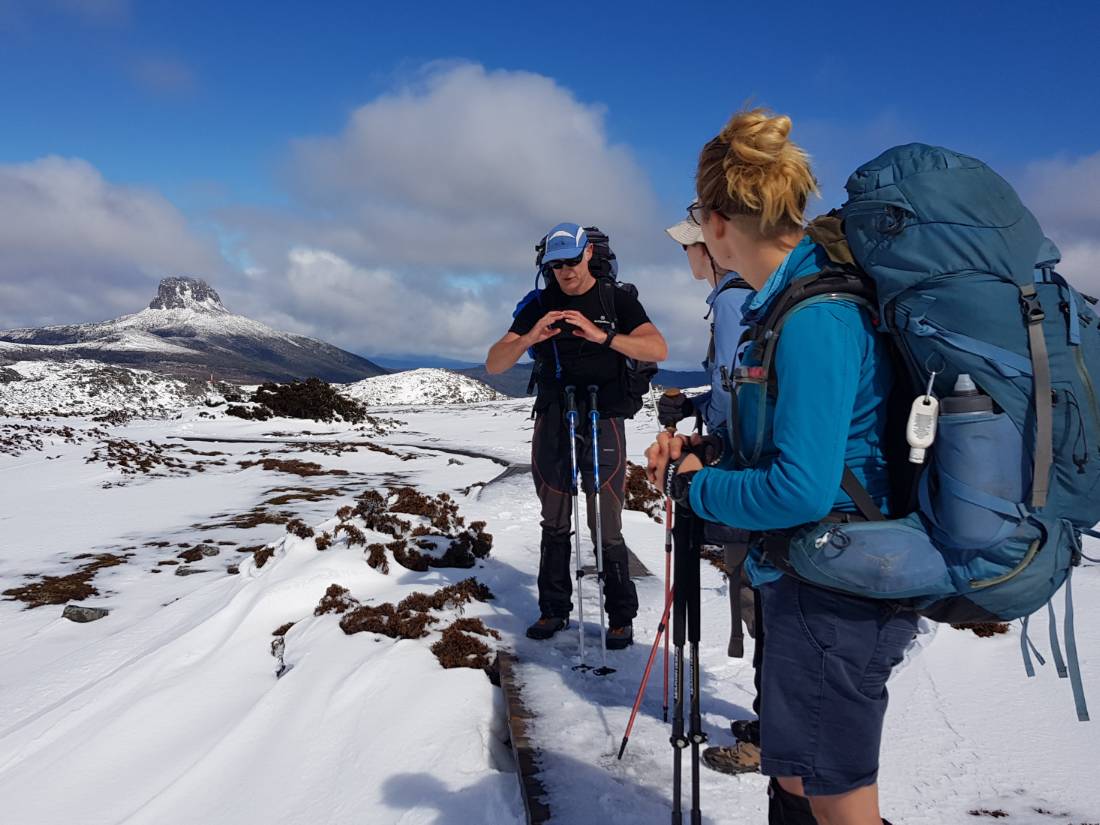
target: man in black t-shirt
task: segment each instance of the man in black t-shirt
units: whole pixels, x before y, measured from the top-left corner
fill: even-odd
[[[629,575],[626,546],[621,529],[626,472],[624,419],[635,412],[625,387],[625,359],[660,361],[667,357],[667,344],[633,293],[618,287],[601,290],[591,266],[595,249],[581,226],[564,222],[547,233],[542,263],[549,284],[516,315],[510,330],[490,349],[485,366],[492,375],[512,367],[528,348],[535,352],[538,393],[535,404],[536,418],[532,440],[532,471],[542,510],[542,539],[538,582],[540,618],[527,629],[529,638],[546,639],[567,626],[572,607],[572,574],[570,570],[571,493],[572,481],[569,437],[565,411],[565,387],[574,385],[580,419],[577,429],[577,451],[587,503],[588,525],[595,544],[591,431],[588,415],[588,386],[598,386],[600,501],[606,611],[608,615],[607,649],[620,649],[632,643],[632,620],[638,611],[637,594]]]

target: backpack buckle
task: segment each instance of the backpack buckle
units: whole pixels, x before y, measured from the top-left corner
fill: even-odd
[[[1022,312],[1025,323],[1030,325],[1040,323],[1045,319],[1045,314],[1040,303],[1038,295],[1033,293],[1029,295],[1021,295],[1020,299]]]
[[[739,366],[734,369],[733,374],[733,381],[738,384],[745,383],[749,383],[762,384],[767,382],[768,378],[767,372],[763,366]]]

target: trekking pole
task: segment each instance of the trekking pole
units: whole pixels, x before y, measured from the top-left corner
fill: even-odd
[[[657,655],[663,636],[667,643],[667,623],[672,606],[671,592],[666,598],[664,608],[658,628],[636,696],[628,722],[621,743],[617,758],[621,760],[624,754],[636,716],[639,711],[651,670]],[[665,722],[667,720],[667,708]]]
[[[671,580],[672,554],[673,508],[671,499],[667,494],[675,469],[670,462],[665,487],[665,592],[666,600],[670,598],[672,585]],[[662,718],[663,722],[668,723],[669,669],[669,639],[666,632],[664,647],[664,669]],[[664,394],[670,398],[680,394],[680,389],[671,388],[666,390]],[[666,428],[670,435],[675,433],[675,424]]]
[[[699,552],[702,536],[702,521],[693,515],[689,519],[690,528],[688,532],[690,539],[686,555],[685,571],[687,575],[687,596],[688,640],[690,647],[691,675],[691,691],[690,728],[688,734],[692,750],[692,798],[691,825],[701,825],[700,794],[700,746],[708,740],[702,728],[701,711],[699,643],[701,632],[700,599],[700,559]]]
[[[668,661],[669,639],[668,623],[673,602],[673,589],[667,584],[670,571],[666,570],[666,588],[664,608],[642,678],[619,750],[617,758],[621,760],[626,748],[628,740],[646,688],[653,664],[663,638],[665,650],[665,672],[663,722],[668,723]],[[670,507],[666,507],[669,511],[668,516],[669,533],[665,536],[669,562],[671,558],[671,514]],[[671,463],[667,471],[665,488],[667,489],[675,472],[675,468]],[[666,505],[669,505],[671,500],[666,498]]]
[[[583,596],[582,581],[584,574],[580,538],[580,521],[578,465],[576,447],[576,427],[578,415],[575,400],[575,387],[568,385],[565,389],[567,408],[567,418],[569,430],[573,509],[574,541],[576,560],[575,574],[577,585],[579,644],[580,664],[573,669],[586,671],[587,667],[585,660]]]
[[[607,675],[616,671],[608,667],[606,655],[606,631],[604,597],[604,579],[602,537],[602,527],[600,501],[599,448],[599,415],[597,403],[598,399],[598,387],[591,384],[588,388],[590,404],[589,414],[592,430],[591,442],[593,470],[593,498],[595,510],[595,550],[601,636],[602,667],[596,670],[597,675]]]
[[[676,544],[673,595],[672,633],[675,650],[672,730],[670,741],[673,748],[673,794],[672,825],[682,825],[682,758],[684,749],[691,743],[684,730],[684,647],[686,639],[686,625],[689,575],[685,567],[688,560],[686,544],[690,542],[690,522],[681,507],[675,518]]]

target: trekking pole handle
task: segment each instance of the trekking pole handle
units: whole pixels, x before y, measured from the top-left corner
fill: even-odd
[[[667,388],[663,393],[664,396],[670,398],[676,398],[682,394],[679,388],[671,387],[673,388]],[[665,427],[666,431],[671,434],[676,434],[676,424],[672,424]]]
[[[575,393],[576,388],[571,385],[565,387],[567,413],[574,416],[577,412]]]
[[[598,407],[597,403],[598,399],[598,385],[590,385],[586,388],[589,394],[590,406],[590,413],[598,414]]]

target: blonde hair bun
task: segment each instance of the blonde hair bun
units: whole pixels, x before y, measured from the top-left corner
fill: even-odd
[[[807,199],[818,190],[808,154],[790,139],[792,121],[788,116],[775,114],[762,107],[735,113],[718,135],[703,148],[697,172],[697,190],[702,203],[730,215],[754,215],[759,217],[760,232],[765,235],[802,228]]]

